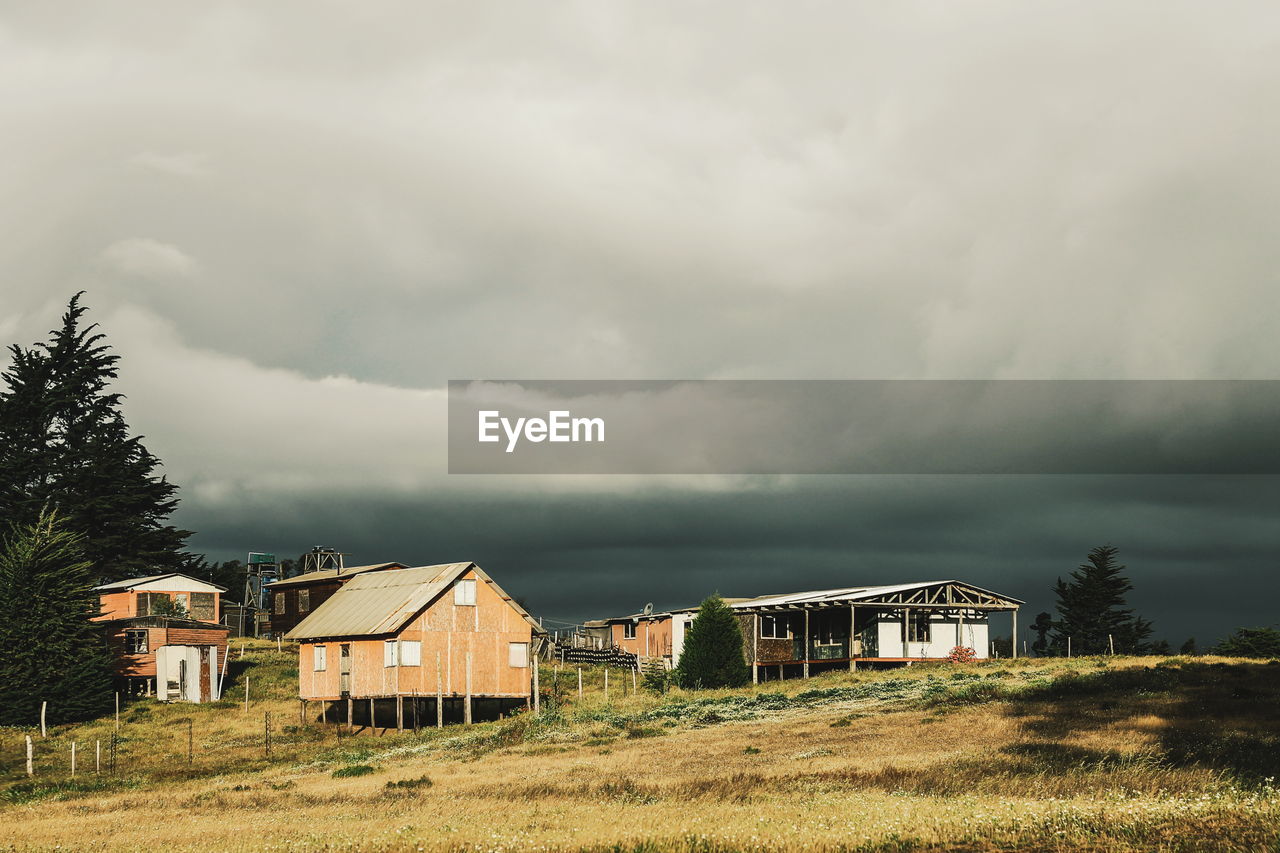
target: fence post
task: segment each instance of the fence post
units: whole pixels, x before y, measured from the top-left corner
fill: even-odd
[[[607,702],[609,698],[609,669],[607,665],[604,669],[603,688],[605,701]]]
[[[249,706],[250,689],[249,676],[246,672],[245,678],[244,697],[244,708],[243,713],[247,715]]]
[[[583,697],[583,687],[582,668],[580,665],[577,669],[577,680],[578,700],[581,701]]]
[[[117,770],[117,758],[118,736],[113,732],[110,743],[110,753],[109,770],[114,775]]]
[[[188,762],[190,766],[193,762],[193,720],[188,718]]]
[[[265,756],[269,761],[271,758],[271,734],[270,711],[264,711],[264,740]]]
[[[34,777],[33,756],[33,742],[31,736],[27,734],[26,739],[26,770],[28,777]]]
[[[73,779],[76,775],[77,743],[73,740],[71,744],[71,776]]]
[[[100,739],[95,739],[95,774],[100,776],[101,770],[101,743]]]
[[[40,720],[41,738],[45,738],[47,736],[46,725],[46,719],[47,701],[42,701],[41,704]]]
[[[115,731],[119,732],[120,699],[119,691],[115,691],[115,716],[114,727]]]

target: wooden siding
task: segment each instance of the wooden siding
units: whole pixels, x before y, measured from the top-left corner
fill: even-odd
[[[156,649],[165,645],[218,646],[218,660],[222,661],[226,653],[227,643],[227,631],[222,629],[184,628],[148,626],[132,626],[126,623],[121,623],[108,629],[107,642],[113,657],[113,673],[121,677],[143,677],[154,678],[156,674]],[[131,654],[126,651],[125,630],[146,630],[148,637],[148,651],[144,654]]]
[[[341,579],[329,578],[306,584],[293,584],[280,589],[269,590],[268,613],[269,631],[276,636],[282,636],[293,628],[335,593],[347,580],[359,576],[354,574]],[[299,610],[299,592],[304,589],[309,590],[309,601],[307,610]],[[283,596],[285,608],[283,613],[276,613],[276,596]]]
[[[338,699],[343,695],[340,687],[341,645],[350,644],[350,696],[354,698],[408,696],[435,697],[437,689],[437,671],[442,692],[451,699],[466,693],[466,659],[471,654],[471,692],[474,697],[524,698],[530,695],[533,649],[528,649],[528,667],[512,667],[509,663],[509,643],[532,644],[533,628],[524,617],[482,580],[477,580],[476,605],[455,605],[453,587],[447,589],[395,635],[301,641],[299,665],[300,697],[304,699]],[[385,641],[391,639],[421,642],[421,665],[384,666]],[[322,672],[314,669],[314,648],[318,645],[326,646],[326,667]],[[476,579],[475,572],[469,571],[459,579]]]
[[[656,617],[642,618],[635,626],[636,636],[630,639],[624,637],[625,623],[614,623],[610,626],[612,646],[643,657],[670,657],[672,653],[672,618],[668,615]]]

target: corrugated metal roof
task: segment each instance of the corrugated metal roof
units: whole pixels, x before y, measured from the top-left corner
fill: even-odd
[[[98,591],[106,591],[116,589],[129,589],[135,586],[172,577],[180,577],[209,586],[221,592],[227,592],[226,588],[182,573],[172,572],[163,574],[145,577],[131,578],[125,580],[99,585],[92,588]]]
[[[336,578],[352,576],[366,572],[387,569],[393,567],[405,568],[406,564],[395,562],[383,563],[333,569],[305,573],[293,577],[272,582],[264,586],[273,590],[280,587],[297,585]]]
[[[477,565],[471,562],[461,562],[383,572],[364,573],[352,579],[284,636],[290,639],[314,639],[336,637],[385,635],[395,633],[468,570],[473,570],[479,578],[488,584],[540,633],[542,628]]]

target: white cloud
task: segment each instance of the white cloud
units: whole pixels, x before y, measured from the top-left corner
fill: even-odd
[[[106,268],[121,275],[159,281],[189,278],[198,270],[196,261],[177,247],[160,241],[148,238],[132,238],[115,242],[102,251],[100,258]]]

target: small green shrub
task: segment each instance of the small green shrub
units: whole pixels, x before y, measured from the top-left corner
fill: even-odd
[[[396,780],[387,782],[385,786],[385,790],[395,790],[418,789],[432,786],[434,782],[426,775],[416,778]]]
[[[345,766],[334,770],[331,775],[334,778],[341,778],[356,777],[370,774],[376,771],[373,766],[362,764],[354,764]]]

